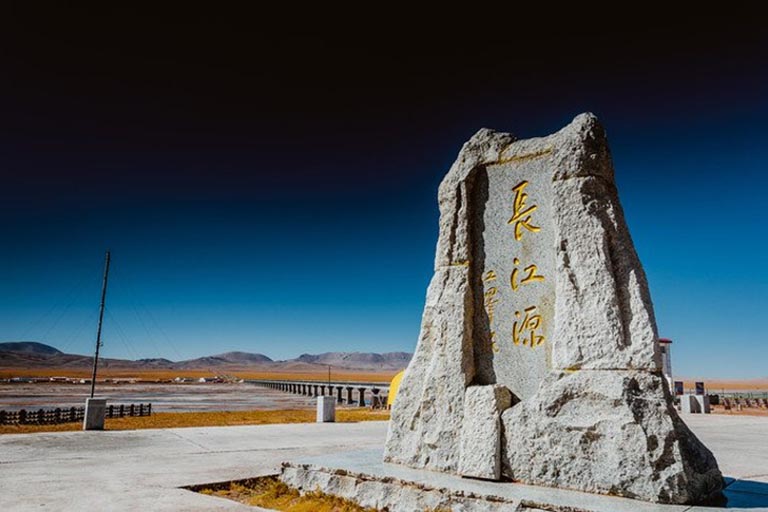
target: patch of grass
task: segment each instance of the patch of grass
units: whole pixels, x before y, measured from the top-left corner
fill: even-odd
[[[287,485],[275,477],[271,476],[246,480],[238,482],[232,482],[228,485],[219,485],[194,489],[203,494],[226,498],[250,505],[287,512],[377,512],[371,508],[365,508],[349,500],[316,491],[306,493],[302,495],[298,490]]]
[[[106,419],[105,430],[127,430],[161,428],[202,427],[294,423],[310,423],[316,421],[316,412],[312,410],[268,410],[246,411],[193,412],[175,413],[155,413],[150,416]],[[0,434],[71,431],[82,430],[82,424],[79,422],[54,425],[0,425]],[[336,421],[342,422],[377,421],[389,419],[389,411],[373,410],[358,408],[342,409],[336,410]]]

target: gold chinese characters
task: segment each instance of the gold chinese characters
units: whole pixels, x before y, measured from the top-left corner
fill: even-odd
[[[545,336],[539,332],[543,329],[544,318],[537,311],[537,305],[526,306],[523,311],[515,311],[512,332],[512,341],[514,345],[526,345],[532,348],[542,345],[545,341]],[[522,181],[512,189],[515,195],[513,202],[513,215],[507,223],[514,226],[514,239],[519,242],[522,238],[523,228],[534,234],[539,232],[541,228],[533,224],[532,216],[539,206],[535,204],[527,207],[526,202],[529,196],[523,191],[530,184],[526,181]],[[524,267],[522,279],[520,277],[520,259],[516,257],[513,260],[514,267],[510,276],[510,285],[513,292],[517,292],[521,285],[526,285],[544,281],[546,277],[538,273],[538,266],[532,263]]]
[[[492,286],[485,291],[484,296],[484,305],[489,321],[489,325],[493,326],[493,321],[495,314],[495,310],[496,306],[499,302],[498,293],[498,289],[496,286]],[[483,277],[483,282],[487,283],[497,280],[496,271],[490,270]],[[498,352],[499,350],[496,340],[496,333],[492,330],[490,334],[491,340],[491,347],[494,352]]]
[[[483,304],[490,325],[490,344],[492,352],[499,352],[500,347],[495,326],[498,306],[506,295],[502,293],[508,284],[513,296],[523,287],[534,286],[545,281],[546,277],[540,273],[538,265],[531,261],[523,262],[515,255],[512,260],[513,266],[507,283],[499,279],[496,270],[490,269],[482,275],[484,290]],[[542,230],[533,217],[538,207],[525,191],[529,181],[522,181],[513,188],[512,215],[506,224],[513,226],[513,252],[521,253],[522,235],[527,232],[526,236],[535,236]],[[543,333],[545,320],[536,303],[525,307],[513,312],[511,340],[513,346],[526,346],[534,348],[542,345],[547,341]]]
[[[523,192],[529,182],[523,181],[512,189],[515,194],[513,205],[513,216],[509,219],[508,224],[514,224],[514,238],[518,241],[522,240],[522,228],[534,233],[540,231],[540,227],[532,225],[531,214],[539,207],[535,205],[526,208],[526,201],[529,195]]]

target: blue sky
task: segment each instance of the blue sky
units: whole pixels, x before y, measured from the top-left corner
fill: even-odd
[[[274,358],[291,358],[308,351],[411,351],[417,338],[425,288],[430,277],[437,230],[436,186],[454,154],[449,150],[430,167],[413,170],[412,181],[384,190],[342,191],[317,195],[301,191],[272,202],[173,203],[161,205],[102,204],[99,210],[82,211],[66,203],[55,219],[30,212],[23,223],[3,226],[13,243],[3,251],[0,321],[5,339],[41,340],[71,352],[89,353],[94,337],[104,247],[111,247],[114,256],[106,322],[104,355],[112,357],[161,357],[179,359],[232,350],[263,352]],[[674,339],[674,368],[685,375],[754,377],[766,375],[767,333],[762,314],[768,309],[768,280],[765,231],[766,137],[757,124],[736,133],[726,118],[695,125],[680,120],[680,129],[661,137],[645,127],[623,129],[608,122],[621,198],[633,237],[648,276],[661,334]]]
[[[645,46],[610,35],[578,35],[586,47],[600,41],[601,66],[556,56],[546,62],[533,58],[499,71],[497,53],[461,66],[465,44],[392,48],[370,40],[359,51],[336,39],[314,50],[323,62],[308,79],[269,54],[256,72],[244,69],[241,54],[209,64],[207,76],[197,74],[200,54],[170,58],[155,49],[173,44],[160,37],[150,51],[103,39],[116,58],[105,63],[89,41],[60,38],[61,56],[43,42],[58,35],[46,24],[17,23],[20,37],[35,30],[41,48],[25,48],[11,64],[16,82],[3,82],[0,170],[4,185],[0,195],[0,340],[38,340],[75,354],[92,352],[104,249],[114,251],[102,353],[107,357],[183,359],[233,350],[260,352],[279,359],[326,351],[413,351],[437,238],[436,187],[466,139],[483,125],[527,137],[553,133],[582,111],[594,111],[607,128],[625,215],[649,280],[661,336],[673,338],[673,369],[684,376],[749,378],[768,376],[768,333],[763,316],[768,309],[766,177],[768,103],[765,96],[765,38],[748,37],[748,27],[719,36],[705,29],[682,40],[673,26]],[[409,48],[402,63],[388,55]],[[280,73],[262,74],[273,65]]]

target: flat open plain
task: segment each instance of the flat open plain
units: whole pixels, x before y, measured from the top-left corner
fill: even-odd
[[[261,387],[246,383],[188,383],[180,384],[158,383],[127,383],[123,384],[99,383],[97,390],[98,396],[108,398],[110,403],[134,404],[143,403],[152,403],[154,412],[178,412],[240,410],[289,409],[313,408],[313,398]],[[0,384],[0,409],[13,410],[25,409],[82,407],[89,392],[89,385],[50,383],[35,383],[33,384]]]
[[[224,481],[277,473],[281,461],[311,457],[321,461],[327,456],[329,463],[342,453],[383,448],[387,425],[384,421],[346,424],[299,424],[103,432],[78,432],[6,435],[0,437],[0,510],[126,510],[170,511],[255,510],[245,506],[219,498],[194,493],[181,488],[189,485]],[[685,418],[690,426],[715,454],[725,475],[736,480],[729,485],[729,506],[751,511],[768,510],[768,418],[735,416],[698,415]],[[638,503],[638,510],[679,511],[697,511],[706,509],[689,507],[646,506]],[[591,495],[575,492],[582,507],[590,502]]]

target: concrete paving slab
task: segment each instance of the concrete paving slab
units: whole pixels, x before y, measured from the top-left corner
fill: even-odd
[[[255,510],[233,502],[180,489],[185,486],[247,478],[277,473],[282,461],[313,457],[325,465],[340,453],[364,449],[381,449],[386,435],[387,422],[326,423],[150,430],[0,435],[0,510],[26,511],[31,510],[79,511],[86,510],[132,510],[162,511]],[[765,491],[768,487],[768,418],[709,415],[694,415],[684,418],[693,430],[716,455],[725,474],[734,478],[729,487],[729,506],[746,508],[751,512],[768,511]],[[528,486],[530,495],[550,496],[553,490]],[[712,509],[692,507],[685,512],[699,512]],[[643,510],[641,502],[631,501],[636,507],[628,510]]]
[[[693,431],[716,456],[720,467],[723,474],[738,479],[745,478],[755,475],[764,475],[768,473],[768,417],[760,417],[717,415],[687,415],[683,419]]]
[[[224,499],[206,496],[178,488],[183,486],[240,479],[277,473],[282,461],[292,456],[332,454],[371,445],[381,445],[386,434],[386,422],[333,423],[149,430],[0,435],[0,510],[19,511],[35,510],[76,511],[88,510],[133,511],[137,510],[160,511],[255,510]]]

